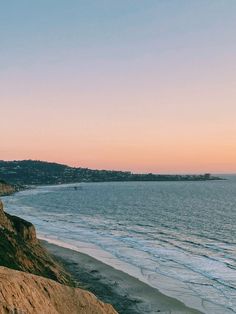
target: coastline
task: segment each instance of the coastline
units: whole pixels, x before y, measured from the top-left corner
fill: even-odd
[[[137,278],[143,283],[147,283],[148,286],[154,287],[156,291],[160,290],[162,294],[170,297],[171,298],[179,300],[188,307],[197,309],[204,313],[220,313],[233,313],[230,307],[228,307],[229,303],[223,304],[218,304],[218,299],[216,299],[216,302],[210,302],[207,298],[207,294],[204,294],[204,286],[199,288],[199,293],[191,290],[183,289],[182,290],[181,283],[175,282],[172,286],[172,279],[168,275],[155,277],[155,281],[152,286],[153,281],[150,275],[143,272],[141,267],[136,269],[135,265],[131,264],[123,265],[126,264],[125,260],[117,259],[113,258],[111,261],[110,257],[101,250],[92,247],[90,241],[87,247],[87,241],[79,241],[74,238],[75,242],[73,241],[73,237],[71,242],[65,237],[66,242],[62,242],[63,237],[58,238],[63,227],[59,229],[55,230],[48,235],[48,223],[47,219],[41,217],[41,219],[45,224],[45,228],[39,228],[37,224],[38,221],[37,215],[35,215],[36,218],[34,222],[34,216],[28,216],[28,211],[24,212],[21,208],[23,206],[18,206],[19,204],[13,202],[13,208],[11,213],[20,217],[23,212],[23,218],[34,223],[38,227],[39,233],[37,232],[39,240],[42,234],[44,239],[47,240],[62,248],[64,247],[70,250],[86,254],[99,261],[106,264],[111,265],[111,267],[118,268],[122,272],[128,273],[132,277]],[[52,217],[52,225],[54,228],[54,223],[58,220],[54,217]],[[32,194],[38,194],[38,186],[35,193]],[[31,192],[35,190],[30,189],[29,193],[31,196]],[[11,202],[9,202],[9,211],[11,207]],[[101,281],[97,282],[101,288]],[[70,234],[71,231],[72,233],[72,229],[68,229]],[[84,188],[82,191],[78,191],[81,193],[84,192]],[[17,208],[17,212],[15,213],[15,208]],[[171,274],[172,268],[169,269]],[[23,193],[29,194],[25,191]],[[113,249],[116,249],[115,245]],[[131,313],[134,314],[133,310]],[[6,197],[7,202],[8,197]],[[185,313],[181,311],[180,313]],[[58,256],[60,257],[60,253]],[[72,268],[72,272],[74,271]],[[102,276],[102,272],[100,275]],[[200,292],[201,294],[199,298]],[[169,311],[166,313],[170,313]]]
[[[199,314],[203,312],[188,307],[176,299],[167,296],[155,289],[122,271],[116,269],[86,254],[56,245],[43,240],[39,240],[42,244],[64,267],[72,276],[78,287],[91,291],[93,293],[104,302],[112,304],[117,311],[121,314],[152,314],[156,313],[187,314]]]

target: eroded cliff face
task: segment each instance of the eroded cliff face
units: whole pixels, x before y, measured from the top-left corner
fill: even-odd
[[[3,314],[66,314],[113,314],[117,313],[110,304],[105,304],[97,299],[94,295],[89,292],[73,287],[73,282],[68,274],[64,271],[62,267],[55,262],[45,249],[42,248],[36,236],[36,232],[34,226],[29,222],[16,216],[12,216],[4,212],[2,203],[0,199],[0,313]],[[39,275],[44,277],[35,276]],[[67,285],[59,284],[62,283]]]
[[[2,229],[6,229],[10,231],[13,231],[13,227],[11,221],[8,219],[3,210],[3,204],[1,200],[0,201],[0,228]]]
[[[10,215],[4,212],[2,203],[0,199],[0,266],[4,266],[23,271],[53,279],[61,283],[69,284],[73,284],[69,275],[65,272],[61,266],[57,264],[44,248],[43,249],[36,237],[35,227],[30,223],[18,217]]]
[[[111,305],[105,304],[97,299],[94,295],[84,290],[72,287],[73,283],[69,275],[64,271],[62,267],[55,262],[45,249],[42,248],[36,236],[36,232],[34,226],[30,223],[18,217],[10,215],[4,212],[3,205],[0,199],[0,314],[59,314],[118,314]],[[67,285],[59,284],[62,283]]]
[[[8,184],[1,180],[0,181],[0,196],[10,195],[11,194],[15,192],[15,187]]]
[[[21,314],[69,314],[113,314],[117,313],[111,305],[105,304],[97,299],[93,294],[83,290],[69,286],[73,284],[69,275],[58,265],[41,245],[37,239],[34,226],[30,223],[18,217],[10,215],[4,212],[2,203],[0,199],[0,299],[0,314],[8,313]],[[48,277],[55,280],[47,279]],[[63,285],[59,283],[68,284]]]
[[[5,314],[13,313],[16,314],[60,314],[108,314],[118,314],[111,305],[102,303],[92,294],[81,289],[69,287],[58,283],[54,281],[37,276],[17,271],[2,267],[0,267],[0,313]]]

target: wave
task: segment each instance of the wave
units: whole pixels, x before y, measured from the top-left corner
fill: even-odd
[[[236,242],[231,240],[234,234],[231,225],[227,225],[229,232],[225,229],[220,233],[221,218],[217,214],[219,210],[217,201],[210,198],[206,191],[202,192],[201,185],[195,196],[196,185],[186,186],[188,193],[170,184],[164,186],[170,193],[159,193],[163,185],[153,186],[151,190],[143,186],[139,193],[135,193],[135,183],[133,183],[133,196],[120,184],[109,189],[109,185],[84,184],[83,190],[75,194],[70,187],[42,187],[33,191],[22,192],[9,199],[8,204],[13,213],[19,215],[35,224],[41,235],[45,236],[47,241],[56,241],[59,246],[65,245],[69,248],[88,254],[109,264],[120,267],[122,271],[134,273],[136,277],[152,286],[173,297],[179,298],[187,304],[190,300],[183,300],[191,294],[191,298],[197,297],[207,309],[206,313],[235,313],[236,309]],[[224,195],[220,189],[216,194],[214,190],[214,198],[219,196],[222,207]],[[217,304],[220,310],[216,312]],[[225,204],[230,203],[225,199]],[[224,211],[230,210],[225,207]],[[229,211],[226,216],[230,216]]]

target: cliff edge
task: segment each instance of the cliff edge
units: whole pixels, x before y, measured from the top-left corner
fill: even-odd
[[[99,300],[91,293],[78,288],[74,288],[70,275],[66,273],[62,267],[58,264],[40,244],[36,236],[36,232],[34,226],[30,223],[18,217],[10,215],[4,212],[2,203],[0,199],[0,313],[5,314],[9,313],[20,314],[41,314],[45,313],[50,314],[79,314],[118,314],[111,305],[105,304]]]
[[[11,185],[6,183],[5,181],[1,180],[0,181],[0,196],[4,196],[9,195],[15,192],[16,190],[16,188],[15,187]]]
[[[0,199],[0,266],[4,266],[10,268],[27,272],[49,278],[58,281],[58,282],[71,285],[72,283],[70,276],[66,273],[60,265],[58,265],[45,249],[40,244],[36,237],[36,232],[34,226],[30,223],[18,217],[7,214],[3,210],[3,205]]]
[[[9,269],[4,267],[0,267],[0,313],[5,314],[9,313],[20,314],[40,314],[44,313],[51,314],[79,314],[117,314],[117,313],[110,304],[105,304],[97,299],[94,295],[84,290],[63,285],[48,279],[30,274]]]

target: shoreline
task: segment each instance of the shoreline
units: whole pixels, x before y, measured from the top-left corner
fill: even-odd
[[[126,259],[115,259],[115,253],[112,259],[101,251],[89,246],[92,244],[98,241],[86,242],[78,241],[77,238],[73,237],[71,242],[66,236],[65,239],[66,243],[58,239],[61,229],[56,230],[48,235],[48,229],[42,228],[45,232],[41,235],[46,234],[40,239],[48,241],[61,248],[67,248],[70,250],[87,255],[103,263],[121,271],[132,277],[137,279],[160,292],[164,295],[174,299],[179,300],[187,307],[197,309],[199,313],[210,313],[219,314],[227,312],[228,313],[232,313],[229,302],[225,304],[219,304],[218,299],[213,300],[213,302],[207,298],[208,294],[204,294],[204,288],[199,287],[198,291],[190,289],[185,289],[181,285],[182,282],[172,282],[172,277],[167,274],[159,276],[159,272],[157,272],[158,276],[154,276],[155,282],[144,266],[144,272],[142,267],[135,267],[136,263],[126,263]],[[25,219],[32,222],[36,225],[37,218],[35,221],[28,216],[26,211]],[[18,209],[17,216],[21,216],[21,207],[16,209]],[[28,189],[29,193],[35,190],[35,189]],[[36,187],[36,192],[38,193],[39,187]],[[37,232],[39,240],[41,234]],[[13,203],[13,212],[15,208],[14,201]],[[43,221],[48,222],[43,217]],[[136,255],[135,261],[138,262]],[[147,312],[138,312],[142,314]],[[56,218],[52,222],[56,222]],[[92,240],[96,240],[95,236]],[[106,252],[105,253],[114,252],[112,251]],[[171,274],[172,269],[169,270]],[[101,280],[99,284],[101,287]],[[64,185],[68,187],[68,184]],[[11,213],[15,215],[17,213]],[[60,259],[60,253],[58,255]],[[72,274],[74,271],[72,268]],[[80,279],[79,275],[77,279]],[[133,310],[131,313],[134,314]],[[116,249],[114,246],[112,248]],[[180,313],[185,313],[181,311]],[[83,245],[84,242],[86,245]],[[9,202],[10,206],[11,202]]]
[[[118,270],[84,253],[82,253],[50,243],[44,240],[39,240],[42,244],[64,267],[72,276],[77,286],[93,293],[104,302],[112,304],[117,311],[121,314],[149,314],[160,313],[165,314],[169,313],[174,314],[199,314],[203,312],[188,307],[183,303],[174,298],[165,295],[156,289],[120,270]]]

